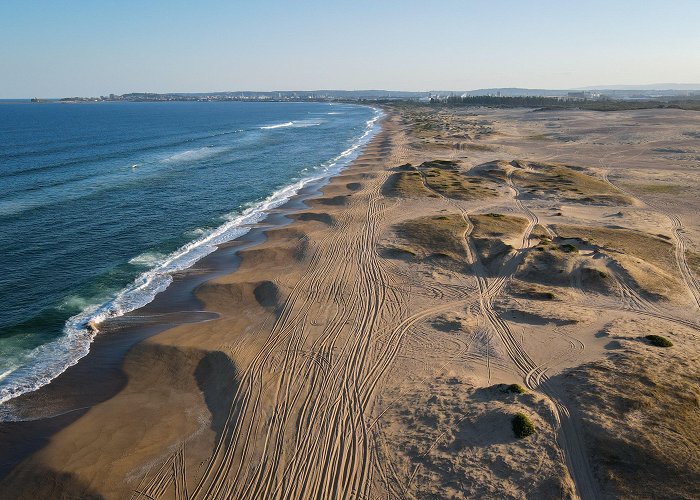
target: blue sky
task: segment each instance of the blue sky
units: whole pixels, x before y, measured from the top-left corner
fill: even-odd
[[[339,89],[458,90],[502,86],[562,88],[604,84],[639,84],[665,82],[700,83],[700,1],[623,1],[473,0],[433,2],[403,1],[198,1],[162,0],[120,1],[0,0],[0,98],[73,96],[140,91],[166,92],[335,88]]]

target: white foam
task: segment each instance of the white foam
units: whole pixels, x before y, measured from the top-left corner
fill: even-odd
[[[129,260],[128,263],[134,265],[139,266],[152,267],[158,264],[168,257],[167,255],[159,252],[145,252]]]
[[[174,273],[190,267],[200,259],[216,250],[217,246],[246,234],[250,229],[249,225],[264,219],[268,211],[285,203],[308,184],[323,181],[336,174],[351,162],[376,132],[377,122],[382,115],[380,110],[374,108],[375,116],[366,122],[366,131],[351,146],[336,157],[321,165],[312,175],[299,180],[278,190],[265,199],[227,218],[224,224],[203,234],[198,238],[157,262],[154,266],[137,277],[133,283],[107,302],[90,305],[67,321],[62,336],[29,352],[21,366],[3,373],[0,382],[0,404],[24,393],[33,391],[47,384],[88,354],[92,342],[100,324],[107,319],[124,315],[149,303],[172,283]],[[0,421],[13,417],[0,413]],[[131,260],[145,260],[146,253]]]
[[[206,230],[202,228],[194,228],[196,229],[189,230],[184,233],[185,237],[191,238],[198,237],[206,233]]]
[[[290,121],[291,122],[286,122],[284,123],[265,126],[261,126],[260,129],[264,130],[268,130],[282,128],[291,127],[295,124],[294,123]]]
[[[303,128],[308,127],[317,126],[321,125],[322,122],[317,120],[298,120],[294,121],[292,126],[296,128]]]
[[[223,147],[207,146],[205,147],[183,151],[172,155],[161,160],[164,163],[173,163],[197,161],[203,159],[209,158],[227,152],[231,148]]]
[[[89,307],[94,306],[96,301],[94,298],[91,300],[85,297],[78,295],[71,295],[66,297],[59,307],[60,310],[64,310],[66,309],[74,311],[77,310],[83,310]],[[104,300],[108,297],[103,297],[102,300]]]
[[[260,129],[265,130],[269,130],[283,128],[302,128],[316,126],[321,125],[322,122],[317,120],[296,120],[287,122],[273,125],[261,126]]]

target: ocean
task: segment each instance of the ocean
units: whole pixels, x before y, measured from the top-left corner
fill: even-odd
[[[379,111],[366,106],[320,103],[202,102],[46,104],[0,102],[0,403],[45,385],[87,354],[95,334],[89,326],[144,306],[172,282],[172,273],[185,269],[216,249],[216,245],[242,236],[272,208],[282,205],[304,186],[331,177],[351,161],[376,130]]]

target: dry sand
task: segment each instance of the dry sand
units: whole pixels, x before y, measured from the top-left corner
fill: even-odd
[[[699,273],[700,254],[698,113],[676,110],[613,112],[406,108],[388,109],[382,130],[353,165],[332,180],[291,225],[268,231],[266,242],[243,251],[239,270],[201,286],[196,294],[220,319],[176,327],[135,345],[124,360],[127,387],[51,437],[50,442],[14,469],[0,484],[2,498],[536,498],[700,498]],[[516,412],[524,412],[536,426],[534,436],[515,438],[510,421]],[[653,347],[643,338],[650,333],[670,338],[673,348]],[[522,394],[508,388],[516,382],[526,389]]]

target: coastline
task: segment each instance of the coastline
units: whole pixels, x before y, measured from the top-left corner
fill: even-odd
[[[406,109],[388,112],[378,133],[358,158],[288,216],[294,222],[259,229],[263,239],[229,250],[240,258],[235,269],[197,284],[195,310],[216,311],[217,317],[170,327],[132,345],[120,366],[124,377],[116,393],[45,436],[43,443],[0,482],[16,498],[178,498],[497,497],[578,498],[639,495],[645,491],[692,491],[698,483],[664,480],[687,469],[687,459],[669,455],[676,442],[649,430],[645,420],[620,418],[619,406],[644,409],[651,419],[672,422],[692,444],[694,400],[688,398],[697,373],[694,283],[678,270],[697,269],[700,257],[684,239],[700,234],[691,217],[695,190],[657,190],[694,175],[694,165],[685,160],[660,159],[644,151],[662,132],[669,144],[692,144],[681,132],[696,125],[697,117],[676,112],[626,112],[610,116],[607,144],[588,132],[600,119],[587,111],[566,112],[572,130],[550,131],[562,113],[501,110]],[[535,435],[520,436],[512,425],[517,414],[530,419]],[[641,123],[634,130],[648,141],[628,150],[628,122]],[[669,335],[674,347],[661,349],[648,342],[648,334]],[[629,456],[623,463],[610,459],[610,450],[624,449]],[[678,217],[652,208],[678,207]],[[665,475],[653,474],[663,458]],[[627,463],[645,468],[641,478]],[[649,280],[650,269],[663,279]]]
[[[152,258],[150,250],[144,253],[150,263],[110,296],[84,299],[84,304],[79,312],[66,316],[61,335],[36,347],[27,357],[23,364],[2,374],[0,378],[0,421],[12,419],[3,403],[35,390],[49,383],[64,371],[89,353],[92,342],[101,329],[101,323],[121,316],[148,304],[172,282],[174,274],[187,269],[220,246],[241,237],[276,208],[285,203],[308,185],[318,185],[345,168],[376,131],[376,123],[381,114],[377,107],[363,106],[364,110],[372,110],[373,116],[363,124],[364,128],[345,149],[334,156],[323,160],[314,168],[307,167],[299,174],[265,196],[242,205],[237,213],[228,214],[214,227],[193,231],[194,236],[183,243],[179,248],[157,253],[157,259]],[[285,127],[294,125],[290,122],[269,126],[253,127],[253,130]],[[129,260],[129,264],[142,264],[138,255]]]
[[[84,312],[69,321],[82,329],[95,329],[86,353],[45,384],[32,391],[23,393],[2,403],[2,418],[0,422],[0,448],[7,451],[0,454],[0,481],[21,461],[40,449],[52,435],[73,423],[93,407],[113,397],[125,387],[128,379],[122,365],[130,350],[145,340],[180,325],[211,321],[219,317],[218,313],[208,309],[197,295],[197,288],[218,277],[235,273],[241,262],[239,252],[265,242],[268,232],[294,223],[294,214],[309,208],[305,202],[323,195],[323,190],[333,179],[352,166],[357,157],[381,130],[381,122],[386,118],[381,108],[372,107],[376,116],[368,122],[368,128],[352,147],[330,161],[330,171],[303,178],[285,187],[252,207],[251,213],[257,218],[256,222],[231,225],[231,229],[244,231],[239,235],[212,244],[216,248],[188,266],[167,274],[173,281],[141,306],[117,316],[106,315],[97,325],[92,318],[102,310],[109,310],[109,302],[100,306],[94,312]],[[275,204],[274,196],[290,189],[296,191],[280,204]],[[257,209],[271,202],[273,207]],[[227,228],[223,226],[216,230],[225,233]],[[239,218],[245,218],[246,211]]]

